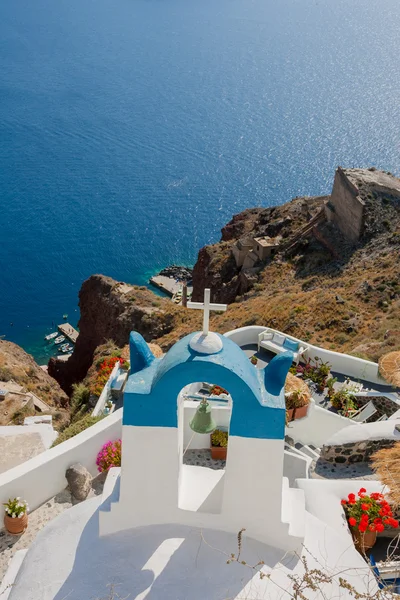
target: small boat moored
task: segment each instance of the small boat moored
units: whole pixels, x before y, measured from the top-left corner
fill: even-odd
[[[57,337],[54,341],[55,344],[59,344],[65,341],[65,336],[64,336],[60,335],[62,336]]]
[[[44,339],[47,341],[51,341],[53,339],[57,337],[58,333],[57,331],[55,332],[54,332],[50,334],[46,335]]]

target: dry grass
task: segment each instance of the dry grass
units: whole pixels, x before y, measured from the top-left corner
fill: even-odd
[[[376,472],[381,482],[390,489],[389,498],[390,498],[390,502],[397,510],[400,506],[400,442],[397,442],[392,448],[386,449],[382,449],[375,453],[371,458],[373,468]]]
[[[364,247],[356,252],[340,271],[333,273],[317,272],[299,276],[298,263],[301,257],[296,260],[274,261],[265,267],[260,276],[260,282],[247,295],[247,299],[230,304],[226,313],[211,316],[211,328],[221,333],[245,325],[255,325],[270,326],[325,348],[345,352],[375,361],[383,354],[400,348],[400,269],[398,261],[398,251],[395,247],[391,252],[384,251],[380,256]],[[175,323],[174,331],[156,340],[166,350],[182,336],[201,327],[201,315],[196,311],[181,309],[173,315]],[[337,302],[337,294],[343,299],[344,303]],[[372,258],[365,259],[370,253]]]

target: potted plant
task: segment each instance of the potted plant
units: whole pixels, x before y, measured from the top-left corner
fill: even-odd
[[[341,389],[333,393],[333,394],[330,398],[330,400],[332,407],[339,411],[340,410],[342,410],[343,406],[347,399],[348,395],[348,394],[345,390]]]
[[[107,415],[111,413],[113,407],[113,403],[110,399],[106,401],[104,411],[103,411],[105,415]]]
[[[337,378],[331,377],[329,377],[326,382],[326,386],[328,389],[328,397],[331,398],[332,398],[335,393],[334,385],[337,381]]]
[[[258,358],[254,355],[250,357],[250,360],[253,365],[257,365],[258,361]]]
[[[210,436],[211,442],[211,455],[212,459],[217,460],[226,460],[227,454],[228,432],[220,429],[216,429]]]
[[[228,395],[228,392],[222,387],[218,385],[213,385],[210,390],[210,396],[219,396],[222,394]]]
[[[4,525],[6,529],[10,534],[17,535],[23,533],[27,527],[28,523],[28,515],[29,507],[26,501],[22,500],[19,496],[13,499],[9,499],[7,503],[4,503],[5,510],[4,521]]]
[[[286,413],[286,421],[288,422],[305,417],[307,415],[308,407],[310,401],[310,397],[308,393],[301,389],[300,389],[289,392],[285,395]]]
[[[397,529],[400,523],[393,516],[390,506],[381,493],[372,493],[367,496],[365,488],[361,488],[357,494],[358,498],[354,493],[350,493],[347,499],[341,501],[353,538],[355,545],[360,552],[365,553],[365,550],[372,548],[376,541],[377,533],[383,532],[385,528],[392,528]]]

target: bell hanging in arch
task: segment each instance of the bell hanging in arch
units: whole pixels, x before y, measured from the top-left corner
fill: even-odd
[[[204,434],[212,433],[217,427],[211,413],[211,406],[207,400],[203,399],[197,409],[195,414],[189,424],[190,427],[195,433]]]

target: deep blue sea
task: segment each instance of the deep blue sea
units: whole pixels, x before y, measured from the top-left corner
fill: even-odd
[[[14,0],[0,3],[0,334],[22,345],[42,363],[47,356],[42,337],[68,313],[68,320],[76,325],[79,315],[77,304],[79,286],[91,273],[103,273],[124,281],[142,284],[158,269],[171,263],[194,263],[199,247],[219,239],[220,229],[234,214],[249,206],[281,204],[297,195],[329,193],[336,166],[375,166],[400,174],[400,4],[398,0],[135,0]]]

